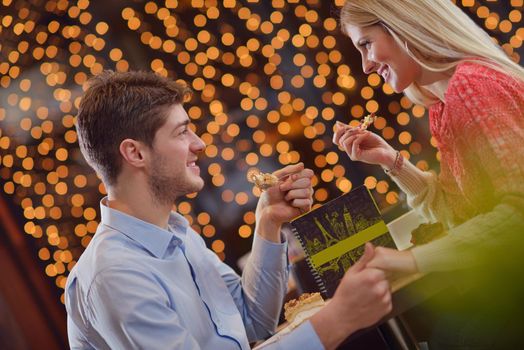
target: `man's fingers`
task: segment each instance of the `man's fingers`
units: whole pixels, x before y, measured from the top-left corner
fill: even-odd
[[[367,242],[365,246],[364,253],[361,257],[351,268],[354,271],[359,271],[363,270],[366,266],[366,264],[372,260],[374,256],[374,248],[372,244],[368,242]]]
[[[392,311],[393,307],[392,298],[391,293],[388,293],[383,297],[382,302],[386,307],[385,312],[385,314],[389,314]]]
[[[304,163],[300,162],[300,163],[289,165],[281,169],[277,170],[273,173],[277,178],[281,179],[292,174],[298,173],[304,169]]]
[[[294,181],[299,179],[304,178],[311,179],[314,175],[314,171],[308,168],[306,168],[301,171],[290,176]]]
[[[299,188],[311,187],[311,180],[315,173],[310,169],[304,169],[298,173],[293,174],[288,177],[284,182],[280,184],[280,191],[286,191]]]
[[[312,200],[310,199],[294,199],[291,203],[292,206],[298,209],[299,209],[300,212],[303,213],[310,210],[312,204]]]
[[[310,199],[312,196],[313,190],[309,187],[305,188],[295,189],[289,191],[286,195],[285,198],[287,202],[291,201],[295,199]]]
[[[307,177],[303,177],[305,178],[300,178],[293,181],[289,180],[290,181],[286,181],[280,185],[280,190],[283,191],[287,191],[295,189],[307,188],[311,187],[311,178]],[[294,176],[296,175],[291,175]]]
[[[380,297],[390,294],[390,285],[388,281],[386,280],[384,276],[383,277],[383,278],[376,286],[377,295],[382,296]]]

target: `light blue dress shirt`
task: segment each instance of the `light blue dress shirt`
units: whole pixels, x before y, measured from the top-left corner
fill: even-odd
[[[250,259],[241,278],[208,249],[200,236],[193,231],[184,217],[174,212],[170,214],[168,231],[106,206],[104,198],[101,203],[101,222],[95,235],[69,276],[66,287],[65,300],[68,317],[68,333],[71,349],[249,349],[249,342],[269,337],[275,329],[287,283],[288,271],[285,243],[275,244],[255,235]],[[310,323],[306,322],[278,342],[272,344],[266,349],[323,349],[320,341]]]

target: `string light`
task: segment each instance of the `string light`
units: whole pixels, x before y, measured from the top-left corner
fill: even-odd
[[[187,107],[193,126],[207,145],[204,158],[199,162],[208,183],[206,190],[181,199],[175,207],[203,237],[220,258],[233,264],[232,259],[248,249],[255,225],[254,204],[261,191],[252,188],[243,175],[251,166],[270,171],[301,160],[315,170],[315,206],[362,183],[373,190],[381,208],[399,201],[398,189],[380,172],[350,160],[330,142],[335,120],[354,124],[367,113],[375,112],[379,115],[373,129],[398,148],[421,169],[433,167],[439,158],[425,122],[416,120],[426,115],[426,109],[393,92],[377,74],[362,75],[358,54],[339,30],[332,3],[318,0],[298,1],[273,0],[263,7],[257,1],[215,0],[124,2],[111,14],[100,14],[89,0],[50,0],[38,6],[28,1],[2,0],[4,14],[0,22],[0,51],[4,59],[0,63],[0,166],[2,189],[21,208],[25,222],[23,228],[29,239],[34,240],[35,255],[41,262],[42,270],[53,280],[62,301],[67,276],[99,226],[98,201],[106,192],[98,176],[86,166],[78,149],[74,120],[87,77],[107,69],[122,71],[143,69],[186,82],[195,92]],[[522,0],[513,0],[502,12],[504,1],[456,0],[458,4],[492,35],[515,61],[519,63],[524,31],[522,20]],[[334,6],[341,7],[343,0],[335,0]]]

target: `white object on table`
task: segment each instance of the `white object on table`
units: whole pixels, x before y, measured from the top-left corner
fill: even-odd
[[[400,250],[404,250],[412,246],[411,239],[411,232],[420,225],[423,221],[421,217],[413,210],[411,210],[387,224],[390,233],[399,251]]]

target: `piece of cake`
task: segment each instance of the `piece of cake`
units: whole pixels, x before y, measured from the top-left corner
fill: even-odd
[[[424,223],[420,225],[415,229],[411,233],[411,238],[410,242],[415,245],[421,245],[425,244],[442,237],[446,235],[447,233],[442,223],[439,222],[435,223]]]
[[[367,115],[358,122],[358,125],[354,126],[351,126],[347,124],[345,124],[339,121],[336,122],[335,127],[335,131],[337,131],[342,128],[346,129],[350,131],[359,130],[365,130],[374,123],[377,119],[377,117],[374,112],[372,113]],[[335,142],[335,134],[333,137],[333,141],[337,146],[339,142]]]
[[[270,173],[263,173],[255,169],[248,171],[247,177],[248,181],[255,184],[255,186],[259,188],[260,190],[264,190],[268,189],[268,188],[276,185],[279,181],[279,179],[274,175]]]
[[[359,128],[363,130],[366,130],[376,119],[377,118],[374,112],[364,117],[360,122]]]
[[[320,310],[320,308],[324,306],[325,302],[319,292],[314,293],[304,293],[297,299],[293,299],[288,302],[284,305],[284,313],[286,321],[295,327],[297,326]]]

